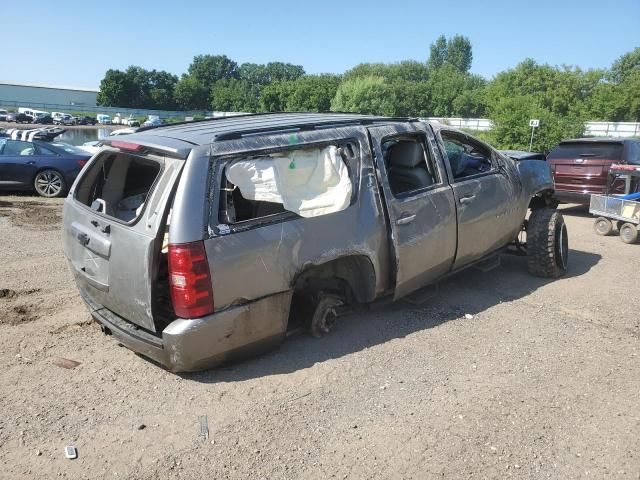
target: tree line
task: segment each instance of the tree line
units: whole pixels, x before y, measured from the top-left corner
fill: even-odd
[[[526,59],[515,67],[499,73],[491,80],[470,73],[473,57],[471,41],[466,37],[457,35],[451,38],[441,36],[431,45],[427,62],[410,60],[394,63],[362,63],[341,74],[307,74],[302,66],[280,62],[239,64],[225,55],[199,55],[194,57],[186,72],[179,78],[171,73],[132,66],[124,71],[109,69],[100,85],[98,105],[167,110],[201,110],[255,112],[288,111],[338,111],[395,116],[491,118],[495,128],[483,135],[498,147],[528,148],[529,118],[538,118],[541,122],[534,144],[538,150],[546,150],[562,138],[582,135],[584,120],[640,121],[640,47],[623,55],[607,69],[584,70],[569,66],[553,66]]]

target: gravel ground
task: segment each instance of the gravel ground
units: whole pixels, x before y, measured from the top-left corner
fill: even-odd
[[[304,335],[288,340],[278,351],[224,368],[188,375],[173,375],[103,336],[80,301],[61,252],[59,216],[61,201],[2,195],[0,202],[0,456],[1,478],[338,478],[524,478],[640,478],[640,298],[637,293],[640,267],[640,245],[625,245],[616,237],[597,237],[592,230],[592,218],[579,207],[563,207],[571,242],[570,271],[566,277],[552,282],[527,276],[525,259],[505,256],[501,267],[490,272],[466,271],[442,283],[439,296],[419,307],[402,302],[343,318],[332,335],[319,341]],[[64,369],[53,363],[59,357],[81,362],[75,369]],[[77,460],[64,459],[64,445],[77,446]],[[207,416],[209,438],[200,437],[200,416]]]

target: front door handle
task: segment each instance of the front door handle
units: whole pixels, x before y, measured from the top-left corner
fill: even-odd
[[[475,197],[475,195],[469,195],[471,196],[466,196],[461,198],[459,201],[460,204],[467,204],[471,202]]]
[[[405,225],[410,223],[414,221],[416,217],[415,213],[414,215],[405,216],[398,219],[396,222],[397,225]]]

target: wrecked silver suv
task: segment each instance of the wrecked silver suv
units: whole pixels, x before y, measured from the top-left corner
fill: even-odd
[[[554,278],[566,272],[568,248],[566,226],[551,199],[553,183],[548,164],[537,161],[515,162],[479,140],[446,126],[413,120],[341,114],[264,114],[232,117],[143,129],[129,136],[106,140],[73,185],[64,205],[64,250],[81,294],[96,321],[123,344],[175,371],[200,370],[244,354],[272,348],[282,342],[290,326],[306,324],[315,336],[328,332],[335,317],[354,304],[366,304],[383,297],[396,299],[416,293],[449,274],[472,265],[496,266],[501,252],[509,248],[527,257],[531,273]]]

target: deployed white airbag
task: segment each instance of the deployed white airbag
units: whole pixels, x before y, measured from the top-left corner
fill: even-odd
[[[320,150],[297,150],[281,154],[235,162],[226,171],[227,180],[239,188],[243,197],[249,200],[282,203],[285,209],[294,212],[303,217],[313,217],[341,211],[349,206],[352,192],[352,185],[347,168],[340,155],[336,146],[330,146]]]

